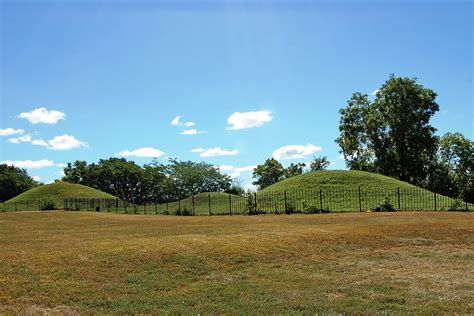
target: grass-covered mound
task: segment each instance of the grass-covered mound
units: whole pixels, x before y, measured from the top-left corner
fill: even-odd
[[[64,199],[72,197],[77,198],[104,199],[112,199],[116,198],[112,195],[84,185],[67,183],[65,182],[60,182],[44,185],[33,188],[11,199],[5,203],[8,211],[15,207],[15,202],[21,205],[23,210],[26,203],[29,203],[29,207],[31,210],[35,210],[43,208],[46,209],[63,208]]]
[[[321,210],[339,211],[374,210],[442,210],[465,209],[466,205],[461,201],[449,198],[396,179],[382,175],[363,171],[336,170],[316,171],[289,178],[272,185],[259,192],[262,196],[266,196],[273,208],[278,209],[285,209],[285,191],[286,193],[286,208],[292,208],[309,212]],[[468,209],[473,207],[469,204]]]
[[[378,174],[363,171],[341,170],[326,170],[324,171],[317,171],[309,172],[283,180],[264,189],[262,192],[275,191],[286,191],[315,190],[322,188],[334,190],[356,190],[360,187],[368,191],[384,189],[415,189],[418,187],[405,182],[397,180],[393,178]]]

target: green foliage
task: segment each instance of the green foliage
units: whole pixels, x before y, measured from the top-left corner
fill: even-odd
[[[439,193],[454,197],[458,197],[469,202],[474,202],[474,176],[473,172],[474,166],[474,142],[468,139],[459,133],[446,133],[440,139],[438,149],[437,159],[433,162],[428,184],[428,188]]]
[[[305,166],[306,166],[305,163],[295,163],[297,164],[291,163],[284,171],[285,176],[286,178],[290,178],[290,177],[302,174]]]
[[[384,202],[376,205],[371,209],[376,212],[391,211],[396,211],[396,210],[392,205],[388,196],[386,196]]]
[[[64,171],[65,175],[63,180],[67,182],[84,184],[114,195],[122,199],[139,203],[161,202],[175,200],[203,192],[219,192],[231,189],[231,180],[229,176],[220,173],[216,167],[205,162],[197,163],[190,161],[180,161],[170,158],[168,166],[155,161],[142,167],[131,161],[121,158],[111,158],[106,160],[102,159],[97,163],[88,164],[83,161],[78,161],[68,164]]]
[[[39,205],[40,206],[40,210],[54,210],[58,209],[58,207],[54,199],[52,198],[45,198],[47,199],[40,200]]]
[[[416,82],[416,79],[391,76],[378,90],[374,102],[369,102],[367,94],[355,93],[348,102],[348,106],[340,110],[341,115],[339,128],[340,136],[335,140],[340,146],[348,167],[355,170],[364,170],[376,172],[418,185],[423,183],[429,171],[428,167],[436,152],[437,137],[433,133],[437,130],[429,124],[430,119],[440,108],[435,101],[436,93],[430,89],[424,87]]]
[[[285,178],[285,170],[282,165],[275,158],[271,158],[266,160],[263,164],[256,167],[253,172],[253,178],[256,179],[253,184],[258,186],[261,190]]]
[[[326,156],[322,156],[318,157],[313,157],[313,159],[310,164],[310,170],[313,171],[317,171],[326,170],[327,168],[330,164],[330,162]]]
[[[26,170],[5,164],[0,164],[0,202],[4,202],[38,185],[38,183],[28,176]]]

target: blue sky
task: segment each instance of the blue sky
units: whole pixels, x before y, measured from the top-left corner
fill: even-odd
[[[94,162],[101,158],[124,156],[141,164],[152,162],[152,158],[129,155],[158,155],[164,163],[169,156],[221,165],[244,185],[251,183],[251,167],[274,155],[284,164],[310,161],[313,155],[327,155],[334,169],[345,168],[334,139],[338,136],[339,111],[353,92],[373,93],[392,73],[401,76],[417,77],[420,83],[436,91],[441,110],[431,121],[441,135],[448,131],[461,133],[473,139],[473,73],[472,52],[473,6],[471,1],[147,1],[5,1],[1,3],[1,81],[0,160],[27,167],[29,173],[47,183],[59,177],[64,163],[79,160]],[[181,135],[184,130],[194,130],[195,135]]]

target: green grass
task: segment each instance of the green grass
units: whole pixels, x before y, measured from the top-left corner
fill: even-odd
[[[134,216],[89,212],[58,212],[0,213],[0,314],[145,314],[394,314],[474,314],[473,294],[474,290],[474,213],[424,212],[320,214],[316,215],[179,217],[173,216]]]
[[[55,208],[63,208],[64,199],[71,197],[80,198],[103,199],[111,199],[115,198],[114,196],[103,192],[93,188],[78,184],[74,184],[63,182],[60,182],[39,186],[29,190],[7,201],[4,206],[8,210],[14,210],[16,202],[16,207],[25,210],[27,202],[28,204],[29,210],[38,210],[42,204],[43,206],[49,202],[54,204]]]
[[[381,189],[416,189],[417,187],[408,183],[389,177],[382,175],[363,171],[343,170],[327,170],[319,171],[309,172],[283,180],[264,189],[262,192],[287,191],[294,191],[317,190],[321,188],[337,191],[350,190],[357,190],[360,186],[363,190],[370,191],[375,191]]]

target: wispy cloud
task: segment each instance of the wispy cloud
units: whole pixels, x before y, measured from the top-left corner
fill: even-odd
[[[219,147],[215,147],[213,148],[205,149],[201,148],[197,148],[190,151],[200,153],[200,157],[207,157],[226,156],[230,156],[237,155],[239,151],[235,150],[229,150],[223,149]]]
[[[200,131],[196,129],[188,129],[190,130],[185,130],[179,134],[184,135],[196,135],[200,134],[207,133],[206,131]]]
[[[227,174],[232,178],[236,178],[240,177],[241,173],[246,172],[250,172],[252,171],[257,167],[255,166],[235,167],[231,165],[220,165],[219,168],[219,170]]]
[[[32,124],[44,123],[45,124],[56,124],[60,120],[64,120],[66,115],[62,112],[54,110],[48,111],[46,108],[42,107],[33,110],[29,112],[24,112],[19,114],[18,117],[26,119]]]
[[[55,165],[53,161],[44,159],[42,160],[35,160],[37,161],[29,160],[18,160],[12,161],[10,160],[0,161],[0,164],[4,164],[11,165],[15,166],[19,168],[32,169],[38,169],[46,167],[50,167]]]
[[[23,142],[31,142],[32,139],[30,135],[25,135],[23,136],[22,136],[14,138],[10,138],[9,137],[8,142],[16,144]]]
[[[87,143],[79,140],[74,137],[75,136],[65,134],[63,135],[54,137],[53,139],[46,141],[40,139],[38,140],[33,140],[32,143],[34,145],[43,146],[53,150],[68,150],[83,147],[87,147]]]
[[[270,111],[266,111],[244,112],[236,112],[229,116],[227,120],[229,127],[226,129],[233,130],[244,129],[257,127],[261,126],[266,123],[271,121],[273,117],[272,116]]]
[[[5,128],[7,129],[0,129],[0,136],[10,136],[18,134],[23,134],[25,130],[21,129]]]
[[[322,150],[322,148],[318,146],[311,144],[305,145],[292,145],[284,146],[279,148],[274,151],[272,156],[277,160],[282,160],[293,159],[304,158],[314,153]]]
[[[171,124],[174,126],[183,126],[188,127],[188,128],[196,125],[195,123],[191,121],[185,122],[181,122],[182,115],[177,115],[171,122]]]
[[[156,149],[152,147],[144,147],[131,151],[125,150],[115,154],[117,155],[127,157],[131,156],[136,157],[146,157],[155,158],[163,156],[165,153],[158,149]]]
[[[374,90],[371,94],[371,95],[376,96],[376,95],[380,90],[381,89],[378,89]]]

